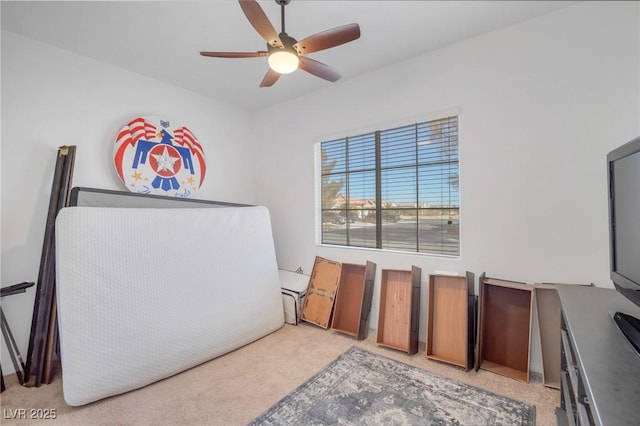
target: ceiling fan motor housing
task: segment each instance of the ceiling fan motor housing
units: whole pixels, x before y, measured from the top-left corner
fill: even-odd
[[[285,50],[289,51],[298,55],[297,50],[293,47],[298,41],[284,32],[279,33],[279,37],[282,43],[283,47],[272,46],[271,44],[267,43],[267,46],[269,53],[273,53],[275,51]]]

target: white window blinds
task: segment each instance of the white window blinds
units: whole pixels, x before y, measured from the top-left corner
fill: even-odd
[[[322,243],[328,244],[451,255],[460,255],[459,222],[459,193],[458,116],[444,118],[321,143],[321,193]]]

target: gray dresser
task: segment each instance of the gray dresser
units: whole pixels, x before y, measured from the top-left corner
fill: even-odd
[[[640,308],[612,289],[573,285],[558,285],[557,289],[562,307],[562,358],[561,409],[565,412],[559,412],[558,420],[559,424],[580,425],[640,425],[640,357],[626,340],[613,321],[611,312],[620,311],[640,317]]]

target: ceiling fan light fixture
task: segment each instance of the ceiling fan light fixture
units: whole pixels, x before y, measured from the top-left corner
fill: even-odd
[[[298,68],[299,64],[299,57],[294,53],[290,51],[285,50],[281,50],[272,53],[269,55],[268,60],[269,65],[272,70],[281,74],[286,74],[290,73],[294,71]]]

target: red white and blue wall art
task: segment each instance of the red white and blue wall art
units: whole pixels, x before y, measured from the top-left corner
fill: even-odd
[[[204,151],[194,134],[185,126],[173,127],[171,122],[157,117],[137,117],[124,126],[118,134],[113,151],[115,168],[120,179],[131,192],[170,196],[189,197],[201,187],[206,171]]]

